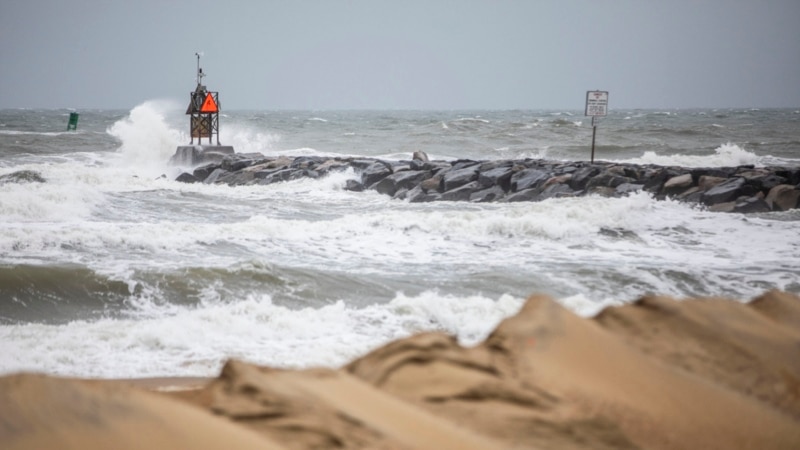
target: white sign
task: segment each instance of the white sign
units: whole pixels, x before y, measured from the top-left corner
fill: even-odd
[[[607,115],[608,97],[608,91],[587,91],[585,114],[587,116],[603,116]]]

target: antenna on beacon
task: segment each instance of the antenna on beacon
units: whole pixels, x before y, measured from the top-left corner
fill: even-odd
[[[202,78],[206,75],[202,73],[202,69],[200,66],[200,57],[203,55],[200,53],[195,53],[195,54],[197,58],[197,85],[201,85],[202,83]]]
[[[170,161],[174,164],[195,166],[206,162],[218,162],[226,155],[235,153],[233,147],[229,145],[221,145],[219,139],[219,114],[220,110],[219,93],[215,91],[208,91],[202,80],[206,75],[200,66],[200,58],[203,52],[196,52],[196,89],[190,93],[190,102],[185,114],[190,116],[190,145],[180,146]],[[208,145],[203,144],[203,138],[208,138]],[[214,140],[216,140],[216,145],[212,145]],[[195,137],[198,141],[195,146]]]

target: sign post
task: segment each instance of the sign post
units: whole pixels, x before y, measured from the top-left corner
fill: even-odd
[[[608,97],[608,91],[587,91],[585,110],[585,116],[592,116],[592,126],[593,130],[592,135],[591,162],[593,163],[594,159],[597,122],[597,118],[607,115]]]

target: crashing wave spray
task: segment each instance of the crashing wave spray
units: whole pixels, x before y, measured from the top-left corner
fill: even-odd
[[[157,171],[163,171],[164,164],[174,152],[175,147],[182,141],[181,133],[169,126],[165,118],[166,113],[177,110],[178,105],[169,101],[151,100],[143,103],[132,109],[127,117],[116,122],[106,131],[121,141],[121,145],[118,150],[123,164],[141,169],[151,169]]]

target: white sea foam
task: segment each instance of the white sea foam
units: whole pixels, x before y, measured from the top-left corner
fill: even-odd
[[[676,166],[693,167],[727,167],[751,164],[756,165],[763,165],[762,158],[757,155],[742,148],[735,144],[727,143],[716,148],[714,154],[704,155],[681,154],[665,155],[659,155],[652,151],[645,152],[641,157],[632,159],[620,160],[619,162],[638,164],[654,164],[668,166],[672,165]]]
[[[279,143],[281,139],[279,135],[243,127],[237,124],[229,124],[225,123],[220,125],[220,143],[226,145],[232,145],[237,153],[261,153],[267,155],[271,154]]]
[[[165,163],[175,152],[177,146],[182,144],[185,140],[179,131],[170,128],[165,119],[165,114],[178,108],[178,104],[167,101],[154,100],[145,102],[132,109],[127,117],[110,126],[107,132],[121,141],[121,145],[118,151],[121,157],[121,164],[142,171],[151,176],[157,176],[162,173]]]
[[[46,182],[42,183],[0,183],[0,223],[4,222],[8,223],[19,222],[25,223],[41,221],[74,222],[85,219],[104,201],[104,195],[93,187],[79,181],[82,176],[85,181],[92,178],[87,167],[79,164],[65,164],[57,167],[49,164],[40,165],[18,166],[16,170],[32,170],[41,173]],[[70,168],[66,171],[62,170],[66,167]]]
[[[464,346],[481,342],[502,319],[517,312],[522,304],[522,299],[505,296],[495,299],[479,296],[455,297],[427,291],[417,296],[407,296],[401,293],[387,303],[360,308],[348,307],[342,300],[317,309],[308,308],[296,310],[274,305],[268,296],[253,296],[234,303],[216,304],[197,309],[185,309],[171,315],[142,320],[105,320],[54,325],[0,325],[0,373],[27,370],[76,376],[125,377],[176,375],[215,376],[227,358],[236,358],[274,367],[302,368],[313,366],[338,367],[385,343],[423,331],[441,331],[457,336]]]

